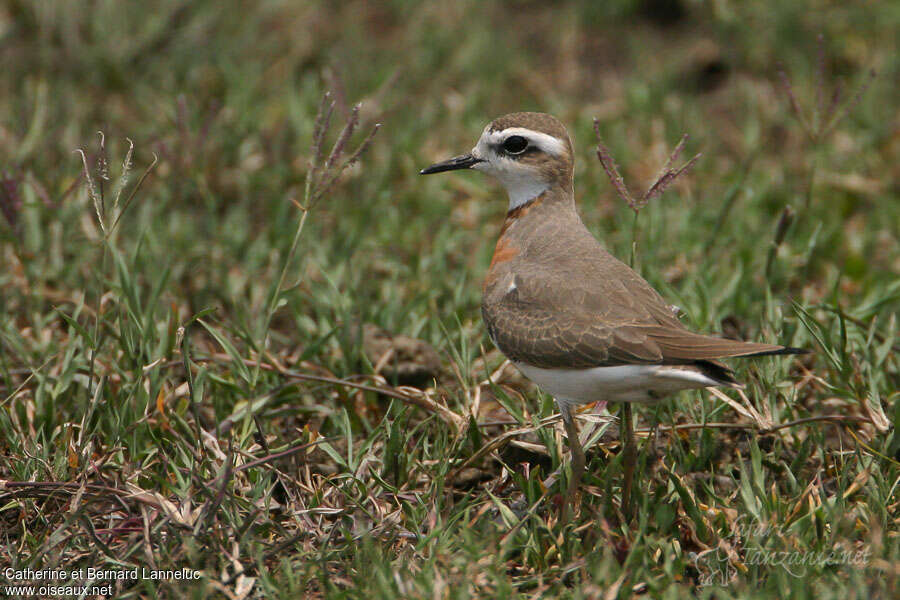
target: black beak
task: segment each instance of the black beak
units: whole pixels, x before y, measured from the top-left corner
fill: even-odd
[[[434,164],[420,171],[420,174],[424,175],[454,170],[467,169],[478,163],[483,161],[469,154],[457,156],[445,161]]]

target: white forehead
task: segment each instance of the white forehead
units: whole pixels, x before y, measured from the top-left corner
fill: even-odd
[[[511,127],[501,130],[491,131],[489,125],[484,131],[479,142],[478,146],[482,148],[487,145],[498,145],[511,136],[517,135],[526,138],[531,146],[534,146],[549,154],[558,156],[563,154],[566,150],[566,145],[564,141],[548,134],[520,127]]]

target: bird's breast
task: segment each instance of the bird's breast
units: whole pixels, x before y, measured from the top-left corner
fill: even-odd
[[[490,290],[511,270],[511,264],[520,252],[520,247],[510,235],[501,235],[496,245],[495,249],[483,286],[483,292],[486,296]]]

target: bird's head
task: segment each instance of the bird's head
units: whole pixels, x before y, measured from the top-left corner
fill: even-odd
[[[565,127],[553,116],[544,113],[523,112],[509,114],[496,119],[487,126],[471,152],[432,165],[422,170],[421,175],[469,168],[484,172],[496,178],[506,189],[509,195],[511,209],[526,203],[555,186],[571,191],[574,165],[571,141]]]

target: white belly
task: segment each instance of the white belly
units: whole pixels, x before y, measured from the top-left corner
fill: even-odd
[[[633,365],[591,368],[587,369],[544,369],[516,362],[515,366],[527,377],[546,392],[554,396],[557,401],[578,404],[600,401],[623,402],[650,402],[677,391],[720,385],[720,383],[696,371],[679,369],[671,366],[653,365]]]

